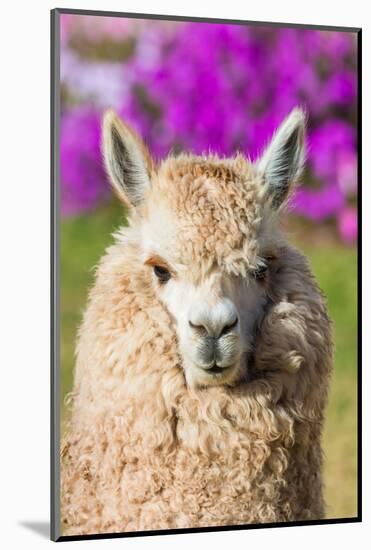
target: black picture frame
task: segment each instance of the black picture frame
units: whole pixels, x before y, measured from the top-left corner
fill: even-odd
[[[51,453],[50,472],[51,498],[50,511],[51,539],[58,542],[63,541],[133,537],[190,533],[246,530],[274,527],[325,525],[362,522],[362,344],[362,159],[362,29],[355,27],[330,26],[311,24],[300,24],[181,16],[58,8],[51,10],[51,124],[50,128],[51,146],[51,225],[50,245],[51,265],[51,404],[50,412],[51,424]],[[89,15],[93,16],[178,21],[217,23],[224,23],[239,25],[296,28],[357,33],[358,86],[357,105],[358,173],[358,203],[357,276],[357,311],[358,333],[357,379],[357,516],[351,517],[278,523],[253,524],[233,526],[174,529],[66,536],[60,534],[60,355],[59,318],[60,312],[60,263],[59,259],[60,241],[60,151],[59,133],[60,111],[60,18],[61,14]]]

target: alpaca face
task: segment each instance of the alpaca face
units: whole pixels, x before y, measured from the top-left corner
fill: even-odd
[[[246,186],[241,187],[236,167],[228,167],[231,171],[229,184],[230,202],[226,203],[222,193],[219,201],[214,193],[223,183],[215,174],[211,180],[203,165],[197,177],[198,163],[186,158],[183,166],[181,159],[167,161],[160,169],[146,198],[145,207],[136,223],[138,228],[142,261],[157,297],[170,313],[173,319],[187,383],[193,386],[233,384],[247,375],[247,353],[253,349],[256,330],[268,298],[270,265],[275,243],[265,235],[257,183],[253,171],[244,174]],[[244,211],[237,212],[235,203],[240,200],[244,202],[254,201],[250,219]],[[248,197],[241,196],[241,188],[247,193]]]
[[[154,263],[152,270],[152,281],[156,294],[171,314],[175,322],[180,352],[187,382],[190,386],[201,386],[225,384],[233,384],[247,376],[247,353],[253,349],[256,328],[264,310],[264,306],[267,300],[267,289],[265,279],[267,273],[262,270],[258,280],[254,271],[245,276],[232,275],[215,265],[202,279],[195,265],[177,269],[168,264],[159,271],[159,263]]]
[[[132,208],[130,220],[131,237],[136,240],[141,267],[156,296],[173,318],[186,379],[190,386],[233,385],[248,375],[247,353],[253,350],[255,338],[269,297],[271,276],[280,239],[277,225],[278,213],[300,171],[303,160],[304,115],[301,111],[295,110],[282,125],[263,156],[256,164],[251,164],[242,154],[230,159],[221,159],[215,156],[199,157],[184,155],[169,158],[156,167],[140,139],[112,113],[106,114],[104,126],[104,150],[106,166],[117,193]]]

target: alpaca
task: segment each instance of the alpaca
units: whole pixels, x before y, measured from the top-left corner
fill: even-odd
[[[240,153],[232,158],[179,154],[156,164],[138,135],[109,110],[103,120],[103,149],[106,168],[116,194],[129,208],[128,227],[121,228],[99,264],[78,338],[71,415],[61,455],[62,522],[64,535],[74,535],[312,520],[324,518],[321,436],[332,364],[331,329],[324,298],[311,272],[307,259],[286,241],[279,223],[305,160],[305,114],[297,107],[282,123],[259,160],[253,163]]]

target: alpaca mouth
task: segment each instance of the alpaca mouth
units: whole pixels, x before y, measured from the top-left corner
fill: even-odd
[[[218,366],[215,362],[214,365],[211,367],[206,369],[202,369],[206,374],[219,375],[221,375],[228,371],[232,368],[232,365],[225,367]]]
[[[190,369],[190,375],[189,382],[193,385],[199,387],[208,387],[216,385],[231,384],[237,380],[236,373],[238,373],[238,363],[231,364],[227,366],[219,366],[216,362],[207,367],[203,367],[199,365],[193,365],[193,369]]]

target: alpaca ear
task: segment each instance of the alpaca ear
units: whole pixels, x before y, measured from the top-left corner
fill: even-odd
[[[105,113],[103,121],[103,153],[105,166],[113,187],[121,200],[129,206],[137,206],[141,201],[146,188],[150,186],[150,175],[154,165],[153,161],[147,149],[142,141],[137,134],[122,121],[115,112],[110,110]]]
[[[276,132],[267,148],[257,164],[258,171],[263,177],[266,193],[270,199],[273,209],[277,210],[288,197],[292,188],[302,171],[305,159],[305,125],[306,117],[304,112],[300,108],[295,108],[283,122]]]

